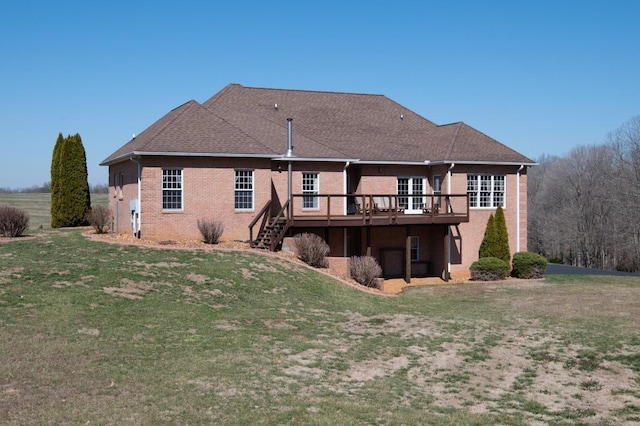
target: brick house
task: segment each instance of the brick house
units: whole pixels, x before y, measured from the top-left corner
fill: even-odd
[[[254,88],[231,84],[202,104],[192,100],[174,109],[100,163],[109,167],[110,203],[116,233],[130,233],[149,239],[201,239],[196,223],[200,219],[219,219],[226,225],[222,240],[249,240],[255,246],[277,250],[284,239],[301,232],[315,232],[329,243],[332,259],[369,254],[379,261],[386,277],[467,276],[470,264],[476,260],[488,218],[499,204],[504,208],[512,252],[527,250],[527,168],[535,162],[462,122],[445,125],[437,125],[382,95]]]

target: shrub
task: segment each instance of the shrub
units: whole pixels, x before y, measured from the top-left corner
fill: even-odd
[[[542,278],[546,269],[547,261],[544,257],[538,254],[530,252],[519,252],[514,254],[512,262],[512,276],[525,279],[531,279]]]
[[[482,281],[488,281],[501,280],[507,277],[509,266],[501,259],[493,257],[484,257],[473,263],[470,268],[471,276],[471,280]]]
[[[86,154],[79,134],[64,138],[59,134],[53,153],[51,172],[51,223],[53,228],[81,226],[86,225],[86,215],[91,207],[86,160]]]
[[[210,219],[210,220],[197,220],[197,226],[206,244],[217,244],[220,238],[224,231],[224,225],[221,221],[217,220]]]
[[[479,249],[479,258],[490,257],[495,257],[503,260],[509,266],[511,258],[508,238],[508,234],[504,212],[501,206],[497,207],[495,215],[490,215],[486,227],[484,236]]]
[[[20,237],[28,228],[30,218],[26,212],[17,208],[6,206],[0,206],[0,235],[7,237]]]
[[[511,258],[509,243],[509,239],[504,212],[501,206],[498,206],[494,217],[496,230],[496,237],[497,237],[494,256],[498,258],[503,260],[509,266]]]
[[[355,281],[367,287],[378,287],[378,279],[382,273],[382,269],[374,258],[370,256],[353,256],[350,260],[350,275]]]
[[[327,261],[326,257],[329,253],[330,250],[328,245],[322,238],[315,234],[311,233],[302,233],[294,236],[294,242],[295,242],[299,258],[304,262],[310,265],[310,266],[322,268],[327,267]]]
[[[97,234],[101,234],[105,233],[108,228],[110,217],[110,211],[105,207],[101,205],[94,206],[87,212],[86,219],[90,226],[94,229]]]
[[[479,258],[491,257],[495,257],[495,248],[498,238],[496,225],[494,216],[495,215],[491,214],[487,222],[483,239],[480,246],[479,251]]]

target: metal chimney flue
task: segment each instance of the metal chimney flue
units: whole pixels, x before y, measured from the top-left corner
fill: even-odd
[[[285,156],[288,157],[292,157],[294,156],[293,152],[292,135],[292,118],[287,118],[287,150]]]

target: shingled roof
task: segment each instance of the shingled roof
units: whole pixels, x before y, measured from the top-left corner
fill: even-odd
[[[278,158],[286,152],[287,117],[293,119],[294,152],[297,158],[333,161],[409,163],[422,162],[453,162],[534,164],[531,160],[462,122],[441,126],[437,125],[382,95],[257,88],[231,84],[202,104],[190,101],[171,111],[100,163],[107,165],[138,155],[209,156],[236,156]]]

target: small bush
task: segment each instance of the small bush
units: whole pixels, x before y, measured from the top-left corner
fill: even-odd
[[[30,218],[26,212],[17,208],[6,206],[0,206],[0,235],[7,237],[20,237],[28,228]]]
[[[355,281],[367,287],[378,287],[378,279],[382,273],[382,269],[374,258],[370,256],[353,256],[350,260],[350,275]]]
[[[509,269],[508,264],[501,259],[493,257],[480,258],[480,259],[472,264],[470,268],[471,276],[471,280],[482,281],[490,281],[501,280],[507,277]]]
[[[206,244],[217,244],[224,231],[224,225],[221,221],[212,219],[210,220],[197,220],[197,226]]]
[[[327,261],[326,257],[329,253],[330,250],[328,245],[322,238],[315,234],[311,233],[302,233],[294,236],[294,242],[295,242],[299,258],[304,262],[314,267],[322,268],[327,267]]]
[[[96,205],[89,210],[86,215],[86,219],[90,226],[94,229],[97,234],[101,234],[105,233],[108,228],[110,217],[110,211],[105,207],[100,205]]]
[[[514,254],[512,262],[512,276],[525,279],[531,279],[542,278],[546,269],[547,261],[544,257],[538,254],[530,252],[519,252]]]

